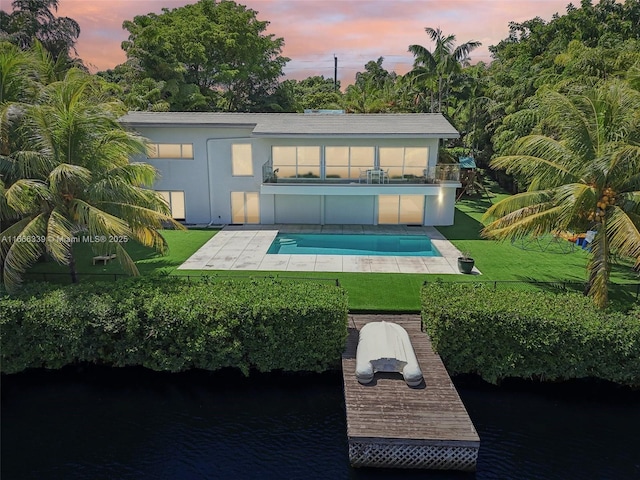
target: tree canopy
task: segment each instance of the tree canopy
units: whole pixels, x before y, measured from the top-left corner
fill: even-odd
[[[54,13],[59,5],[59,0],[12,0],[13,13],[8,13],[0,10],[0,41],[9,41],[24,50],[31,48],[38,41],[56,62],[74,63],[78,66],[82,64],[78,59],[72,60],[72,53],[76,53],[75,44],[80,34],[80,26],[76,21],[68,17],[56,17]]]
[[[430,111],[441,112],[446,112],[447,99],[451,89],[451,83],[455,81],[455,77],[461,73],[463,66],[468,66],[470,61],[469,53],[482,44],[477,41],[468,41],[455,47],[456,36],[451,34],[446,36],[439,28],[426,27],[425,31],[429,37],[435,44],[433,52],[421,45],[410,45],[409,50],[415,57],[413,70],[409,73],[413,80],[430,92],[432,98]]]
[[[232,1],[200,0],[199,2],[170,10],[165,8],[161,14],[149,14],[135,17],[132,21],[124,21],[123,26],[129,33],[129,38],[121,45],[127,56],[127,64],[134,73],[134,82],[149,78],[155,81],[171,110],[201,110],[252,111],[261,99],[274,93],[278,85],[278,80],[288,59],[280,55],[285,41],[270,34],[264,34],[269,22],[257,19],[258,12]]]

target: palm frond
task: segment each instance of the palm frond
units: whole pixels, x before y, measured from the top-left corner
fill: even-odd
[[[627,256],[636,259],[640,259],[640,223],[617,206],[611,208],[611,213],[608,214],[606,225],[607,229],[607,236],[609,239],[611,249],[616,251],[617,254]]]
[[[26,215],[32,214],[41,210],[41,203],[52,201],[52,195],[46,184],[36,180],[22,179],[15,182],[5,191],[5,195],[7,203],[10,207],[21,214]]]
[[[75,221],[84,228],[86,229],[90,236],[130,236],[132,233],[128,223],[124,220],[108,213],[80,199],[76,198],[71,201],[69,208],[73,215]]]
[[[522,208],[505,215],[486,226],[481,232],[482,237],[501,240],[510,239],[518,239],[530,236],[540,236],[551,232],[557,229],[557,220],[562,211],[561,207],[553,206],[553,204],[539,204],[534,206]]]
[[[540,204],[549,202],[553,196],[553,192],[549,191],[537,190],[539,191],[529,191],[510,196],[491,206],[485,213],[481,220],[495,219],[519,210]]]
[[[173,229],[185,230],[184,226],[175,220],[168,214],[162,213],[155,209],[133,204],[111,202],[110,205],[117,208],[123,218],[127,218],[131,228],[137,228],[143,226],[152,227],[158,229],[163,228],[164,224],[170,224]],[[163,208],[166,212],[166,203]],[[106,201],[104,204],[107,205]]]
[[[0,221],[4,220],[8,220],[14,218],[18,213],[10,207],[7,201],[6,194],[6,189],[5,184],[0,177]]]
[[[45,244],[42,240],[43,233],[46,231],[46,217],[43,213],[28,222],[17,235],[25,241],[13,241],[6,254],[3,260],[3,282],[8,292],[15,292],[20,286],[22,282],[22,278],[25,271],[37,261],[44,252]]]
[[[414,69],[418,67],[425,67],[431,72],[435,71],[437,63],[432,54],[428,49],[421,45],[411,45],[408,47],[408,51],[415,56],[414,63]]]
[[[13,242],[13,239],[20,235],[22,231],[29,223],[33,219],[26,217],[19,220],[8,227],[4,231],[0,232],[0,265],[3,265],[4,261],[9,250]]]
[[[562,230],[572,230],[583,231],[587,229],[587,212],[594,211],[598,199],[594,188],[584,183],[571,183],[554,188],[554,201],[562,210],[558,218],[558,224],[557,229]]]
[[[84,190],[91,180],[92,175],[91,171],[83,167],[77,165],[73,165],[65,163],[61,163],[54,168],[50,173],[48,178],[50,188],[53,193],[64,193],[72,191],[80,191]]]
[[[60,264],[67,265],[70,259],[73,242],[74,233],[72,224],[58,208],[54,208],[50,215],[47,223],[46,236],[46,250],[53,259]]]
[[[610,163],[607,175],[610,184],[618,186],[618,189],[623,191],[640,189],[640,145],[626,144],[622,144],[611,153]]]
[[[45,180],[48,173],[56,164],[55,160],[49,155],[49,151],[45,149],[37,150],[24,149],[13,153],[9,158],[10,164],[7,169],[6,174],[8,179],[30,178],[32,179]]]
[[[152,248],[158,252],[162,253],[166,253],[168,246],[164,238],[157,230],[143,226],[133,228],[134,234],[134,238],[143,245]]]
[[[133,260],[128,253],[123,247],[120,243],[115,243],[115,249],[116,257],[121,265],[125,271],[134,276],[139,276],[139,271]]]
[[[585,160],[596,158],[599,142],[597,133],[598,127],[593,114],[592,104],[583,96],[567,96],[547,88],[542,91],[540,99],[541,115],[543,119],[543,125],[549,126],[553,131],[557,131],[567,144],[567,148],[576,153]]]

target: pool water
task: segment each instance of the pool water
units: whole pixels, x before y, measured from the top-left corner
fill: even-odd
[[[387,256],[407,256],[432,257],[441,255],[427,235],[387,235],[337,234],[292,234],[278,233],[268,250],[267,254],[298,254],[331,255]]]

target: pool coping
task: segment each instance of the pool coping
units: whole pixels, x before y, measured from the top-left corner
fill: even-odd
[[[394,225],[288,225],[227,225],[177,268],[183,270],[223,270],[313,272],[392,273],[433,274],[458,274],[457,259],[461,252],[434,227],[429,227]],[[298,255],[267,254],[267,250],[278,232],[283,233],[320,233],[349,234],[428,235],[440,253],[441,257],[379,256]],[[473,274],[479,275],[480,271],[474,267]]]

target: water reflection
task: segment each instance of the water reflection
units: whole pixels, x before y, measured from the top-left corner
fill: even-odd
[[[345,418],[340,375],[259,375],[246,380],[234,372],[215,373],[197,372],[177,375],[158,374],[139,369],[113,370],[91,368],[83,371],[41,372],[2,377],[2,479],[314,479],[390,479],[394,478],[463,479],[533,479],[640,478],[640,456],[636,433],[640,430],[640,394],[580,387],[535,389],[512,386],[504,391],[461,382],[460,393],[482,439],[477,474],[393,470],[351,469],[348,464]]]

